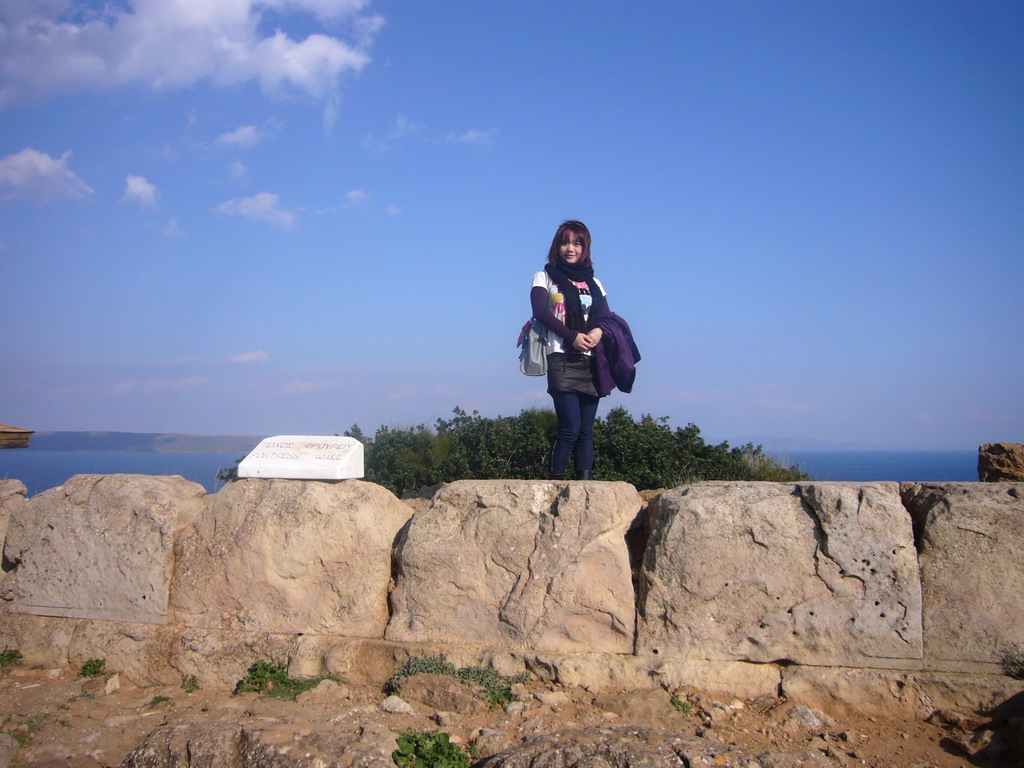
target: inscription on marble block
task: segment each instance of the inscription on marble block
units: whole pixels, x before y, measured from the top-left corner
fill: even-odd
[[[362,478],[364,474],[363,444],[354,438],[333,436],[302,436],[287,435],[266,438],[239,464],[238,473],[239,478],[269,478],[327,480]]]

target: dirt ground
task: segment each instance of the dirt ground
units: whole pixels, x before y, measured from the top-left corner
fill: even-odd
[[[446,731],[477,760],[538,734],[591,725],[635,724],[705,737],[736,746],[788,750],[811,750],[826,757],[836,766],[947,768],[1024,765],[1019,742],[1020,720],[1010,727],[997,721],[993,738],[986,718],[945,712],[926,722],[875,718],[834,721],[821,713],[773,697],[747,701],[720,700],[693,691],[656,691],[598,696],[583,689],[552,689],[538,683],[524,683],[514,689],[519,699],[502,708],[460,707],[460,711],[445,711],[405,696],[414,711],[392,715],[379,706],[388,697],[377,687],[330,683],[291,702],[221,690],[186,691],[179,687],[139,688],[116,677],[81,679],[74,670],[9,668],[0,672],[0,730],[20,743],[11,765],[15,768],[90,768],[119,765],[133,747],[161,724],[221,722],[250,717],[266,717],[313,724],[334,721],[341,715],[380,724],[395,731],[410,728]]]

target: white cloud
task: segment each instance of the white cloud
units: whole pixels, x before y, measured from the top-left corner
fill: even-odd
[[[484,131],[474,129],[470,129],[459,135],[450,134],[446,137],[445,141],[449,143],[455,143],[480,146],[487,148],[492,147],[494,136],[497,132],[493,129]]]
[[[249,352],[236,355],[229,358],[229,362],[241,364],[264,363],[270,360],[269,354],[262,350],[256,350]]]
[[[296,219],[294,212],[280,207],[278,195],[264,192],[249,198],[238,198],[227,201],[216,207],[215,211],[225,215],[234,215],[275,224],[287,228],[293,227]]]
[[[73,199],[81,199],[94,192],[77,174],[68,169],[67,162],[71,155],[70,151],[65,152],[60,158],[55,158],[45,153],[27,147],[20,152],[0,159],[0,186],[11,188],[9,196],[27,196],[43,202],[64,198]]]
[[[395,216],[400,214],[401,210],[398,206],[392,205],[387,205],[385,208],[385,212],[391,215]]]
[[[409,120],[403,116],[398,116],[394,124],[383,139],[377,139],[372,133],[364,137],[363,144],[366,149],[382,152],[392,149],[397,142],[420,130],[421,126]]]
[[[23,2],[4,0],[0,5],[0,108],[27,100],[41,100],[65,93],[139,85],[159,90],[186,88],[205,79],[220,87],[258,80],[265,91],[298,90],[318,97],[332,93],[343,73],[361,70],[369,62],[368,49],[384,20],[368,10],[369,0],[134,0],[130,3],[95,3],[88,0],[55,0],[51,2]],[[296,41],[278,28],[268,34],[261,25],[263,11],[269,7],[282,17],[301,14],[329,24],[332,31],[346,22],[347,39],[318,32]]]
[[[263,137],[262,133],[256,126],[250,125],[238,127],[235,131],[222,134],[216,139],[216,143],[235,147],[246,148],[255,147]]]
[[[355,189],[346,193],[344,197],[346,207],[353,208],[363,208],[370,202],[371,195],[363,190]]]
[[[175,238],[185,238],[185,233],[179,223],[177,218],[172,218],[167,224],[164,229],[163,232],[165,236]]]
[[[249,168],[242,161],[236,161],[229,166],[229,176],[235,181],[241,183],[246,183],[249,179]]]
[[[126,179],[126,183],[124,197],[125,201],[133,201],[145,208],[156,208],[158,198],[156,187],[143,177],[139,176],[129,175]]]

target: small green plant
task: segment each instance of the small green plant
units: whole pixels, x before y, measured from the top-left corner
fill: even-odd
[[[231,467],[220,467],[216,473],[215,478],[218,482],[227,483],[238,481],[238,469],[240,462],[246,457],[239,457]]]
[[[9,720],[0,720],[0,732],[5,733],[15,740],[19,746],[23,748],[31,745],[35,734],[42,730],[48,718],[48,715],[32,715],[25,719],[22,723],[18,724],[13,723]]]
[[[690,702],[682,700],[676,697],[671,697],[671,704],[680,712],[685,715],[691,714],[690,713],[694,707]]]
[[[20,748],[24,748],[30,746],[32,743],[32,736],[23,730],[14,730],[3,731],[13,738]]]
[[[1000,665],[1004,673],[1009,676],[1018,679],[1024,679],[1024,646],[1017,643],[1012,643],[1002,651],[1000,658]]]
[[[92,678],[101,677],[107,674],[105,666],[105,659],[91,658],[83,663],[77,676],[87,678]]]
[[[396,740],[398,748],[392,754],[393,761],[400,768],[468,768],[468,758],[458,745],[451,742],[448,734],[443,732],[409,729],[400,732]]]
[[[446,675],[472,682],[480,686],[491,708],[497,708],[516,699],[510,685],[526,681],[526,674],[513,677],[501,676],[494,669],[475,666],[457,668],[442,654],[434,656],[411,656],[403,665],[387,682],[384,687],[386,692],[395,692],[395,682],[400,678],[425,673]]]
[[[236,685],[234,694],[252,692],[284,700],[294,700],[300,694],[313,688],[325,679],[337,680],[336,676],[330,676],[311,678],[292,678],[287,675],[287,662],[274,663],[263,660],[258,660],[249,667],[246,674]]]
[[[24,657],[22,655],[18,650],[7,648],[0,652],[0,669],[19,665]]]
[[[187,675],[182,678],[181,689],[190,694],[200,690],[200,685],[196,675]]]
[[[147,708],[152,708],[164,702],[171,701],[170,697],[161,695],[157,695],[152,698],[147,704]]]
[[[95,698],[94,694],[87,691],[81,691],[81,692],[74,694],[70,696],[67,703],[61,706],[61,708],[67,709],[71,703],[79,699],[90,699],[90,700]]]

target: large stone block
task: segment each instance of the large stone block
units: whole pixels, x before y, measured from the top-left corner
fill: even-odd
[[[781,692],[789,702],[808,705],[842,717],[850,716],[900,719],[908,717],[923,720],[938,710],[951,710],[965,712],[989,712],[1020,695],[1024,686],[1020,681],[1004,676],[916,671],[900,672],[885,670],[791,666],[782,670]]]
[[[357,480],[336,482],[291,480],[245,479],[226,485],[212,499],[208,507],[180,537],[171,601],[175,619],[189,626],[271,632],[318,633],[357,637],[382,637],[388,616],[387,593],[391,571],[390,557],[395,536],[411,514],[410,508],[381,486]]]
[[[1017,482],[1024,481],[1024,444],[1003,442],[979,445],[978,470],[979,482]]]
[[[632,649],[634,629],[634,599],[625,533],[643,503],[632,486],[621,482],[570,483],[510,480],[482,481],[453,482],[439,490],[428,507],[414,515],[396,550],[396,587],[392,595],[393,616],[387,630],[387,639],[417,642],[479,643],[495,647],[557,652],[588,651],[627,653]]]
[[[811,483],[793,484],[708,482],[667,491],[653,500],[648,510],[650,536],[641,572],[637,645],[638,654],[698,659],[900,668],[918,666],[922,654],[921,596],[911,523],[894,484]]]
[[[0,480],[0,555],[3,551],[11,516],[25,504],[26,486],[18,480]],[[0,561],[0,582],[3,578],[3,565]]]
[[[63,485],[26,500],[13,515],[5,547],[5,559],[17,566],[4,581],[3,594],[11,612],[36,615],[153,623],[167,621],[168,591],[172,569],[174,537],[203,508],[205,493],[203,487],[176,476],[108,475],[77,475]]]
[[[1000,652],[1012,642],[1024,644],[1024,483],[908,483],[901,486],[905,504],[911,511],[919,542],[922,585],[924,601],[925,664],[930,670],[996,672]]]

